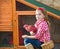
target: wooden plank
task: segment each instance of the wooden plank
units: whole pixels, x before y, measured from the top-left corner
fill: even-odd
[[[11,28],[0,28],[0,30],[11,30]]]
[[[0,31],[12,31],[12,8],[11,5],[12,7],[11,0],[7,1],[9,0],[0,0]]]
[[[25,46],[20,46],[16,47],[15,48],[13,47],[0,47],[0,49],[26,49]]]
[[[0,26],[0,28],[11,28],[13,27],[8,25],[6,26]]]
[[[15,12],[19,15],[35,15],[35,11],[17,11]]]
[[[47,15],[48,13],[50,17],[51,16],[56,19],[60,20],[60,16],[57,16],[57,15],[47,11]]]
[[[0,28],[0,30],[13,30],[10,28]]]
[[[12,20],[5,19],[1,19],[0,22],[12,22]]]
[[[8,21],[10,22],[6,22],[2,21],[4,22],[0,22],[0,25],[4,25],[2,24],[7,25],[5,24],[10,25],[8,24],[12,25],[12,22]]]
[[[26,49],[26,47],[24,46],[18,46],[18,49]]]
[[[4,29],[0,30],[1,31],[12,31],[12,29],[10,30],[11,29],[7,30],[2,30]]]
[[[35,11],[16,11],[16,12],[18,15],[35,15]],[[53,18],[60,20],[60,16],[55,15],[55,14],[53,15],[52,13],[50,13],[47,11],[47,14],[49,14],[50,16],[52,15]],[[55,15],[55,16],[54,16]]]
[[[12,19],[11,17],[2,17],[4,16],[0,17],[1,21],[3,19],[13,20]]]
[[[12,47],[13,48],[9,47],[0,47],[0,49],[15,49]]]
[[[8,20],[12,21],[12,18],[0,18],[0,21],[5,20],[10,21]]]
[[[12,29],[0,29],[0,31],[12,31]]]
[[[0,22],[0,26],[12,26],[14,24],[7,22]]]

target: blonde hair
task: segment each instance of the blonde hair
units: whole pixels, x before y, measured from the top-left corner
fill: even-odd
[[[48,17],[46,9],[42,7],[40,7],[35,10],[40,10],[44,15],[45,17],[44,18],[46,21],[48,25],[49,28],[49,30],[51,25],[48,19]]]

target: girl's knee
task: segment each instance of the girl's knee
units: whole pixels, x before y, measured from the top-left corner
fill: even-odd
[[[29,43],[30,40],[27,38],[26,39],[25,37],[24,42],[25,45]]]
[[[25,38],[24,41],[25,42],[29,41],[29,39],[27,38]]]

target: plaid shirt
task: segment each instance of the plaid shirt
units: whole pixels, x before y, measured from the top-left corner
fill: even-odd
[[[35,24],[35,26],[37,29],[37,33],[35,35],[36,39],[37,39],[42,42],[44,42],[44,40],[45,40],[49,41],[50,39],[50,35],[49,28],[47,23],[43,18],[42,20],[38,20]]]

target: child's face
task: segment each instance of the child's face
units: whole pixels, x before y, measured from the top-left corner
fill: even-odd
[[[39,10],[36,10],[36,19],[39,20],[44,18],[45,17],[43,13]]]

